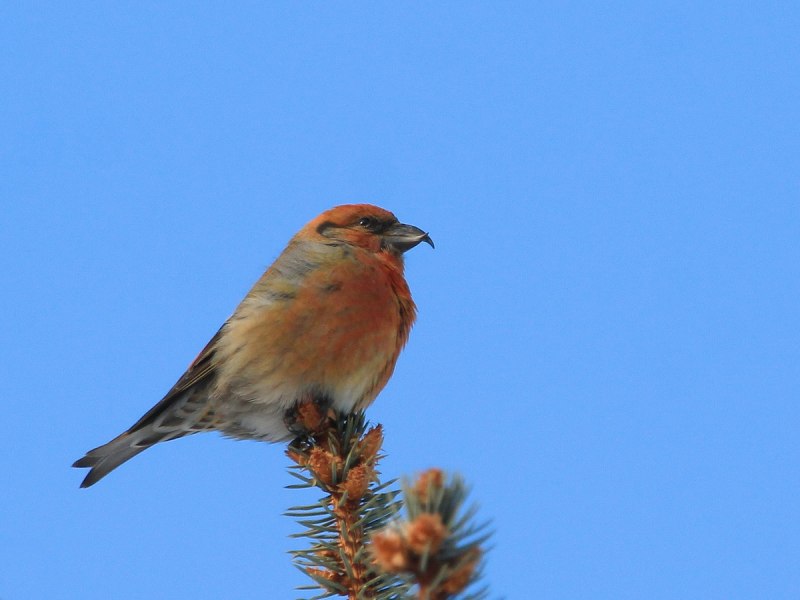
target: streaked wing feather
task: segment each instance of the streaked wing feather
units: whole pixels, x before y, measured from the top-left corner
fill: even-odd
[[[127,432],[133,432],[152,423],[167,411],[174,407],[175,402],[186,402],[186,393],[198,384],[208,379],[214,373],[213,357],[216,345],[221,335],[224,325],[212,338],[180,378],[164,397],[140,418]]]

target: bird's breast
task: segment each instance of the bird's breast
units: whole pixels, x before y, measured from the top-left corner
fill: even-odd
[[[279,405],[286,407],[308,394],[326,394],[338,409],[347,411],[368,405],[388,381],[414,318],[414,308],[401,271],[395,272],[385,264],[356,255],[319,267],[291,280],[280,276],[270,282],[269,272],[250,294],[260,296],[244,302],[229,321],[219,346],[220,386],[228,385],[255,405]]]

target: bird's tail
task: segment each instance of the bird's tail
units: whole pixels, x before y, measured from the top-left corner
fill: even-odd
[[[173,399],[167,406],[155,407],[161,409],[160,413],[152,411],[146,415],[130,429],[105,444],[87,452],[85,456],[73,463],[73,467],[91,469],[79,487],[85,488],[94,484],[125,462],[154,445],[158,443],[178,438],[208,429],[208,423],[201,418],[213,414],[210,410],[185,412],[188,407],[185,400],[191,396],[187,394],[177,400]]]
[[[79,487],[85,488],[94,484],[125,462],[157,443],[174,439],[213,428],[212,423],[214,412],[208,401],[208,376],[211,372],[205,357],[200,363],[196,361],[167,395],[144,415],[129,429],[107,443],[87,452],[85,456],[73,463],[73,467],[91,469]],[[192,370],[196,366],[205,370],[198,374]]]
[[[143,451],[158,443],[189,435],[198,431],[172,427],[167,430],[151,425],[140,427],[133,427],[105,444],[87,452],[85,456],[73,463],[72,467],[81,468],[90,468],[89,472],[81,483],[80,487],[85,488],[95,484],[113,470]]]
[[[192,399],[192,394],[182,394],[166,403],[158,405],[128,430],[105,444],[87,452],[85,456],[74,463],[73,467],[91,469],[79,487],[85,488],[95,484],[113,470],[143,451],[158,443],[178,438],[207,429],[207,423],[201,419],[212,412],[207,410],[198,410],[196,405],[191,405],[186,401]]]
[[[161,440],[150,440],[142,439],[141,431],[130,431],[123,433],[107,443],[87,452],[85,456],[71,465],[77,468],[87,468],[91,469],[82,482],[80,487],[85,488],[94,484],[122,464]]]

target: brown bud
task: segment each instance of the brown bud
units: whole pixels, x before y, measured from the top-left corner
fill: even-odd
[[[406,529],[406,535],[409,547],[417,554],[421,554],[427,550],[429,553],[436,553],[439,549],[448,532],[439,514],[425,513],[419,515],[412,521],[407,524]]]
[[[408,557],[408,550],[406,542],[399,532],[389,529],[377,533],[372,536],[372,543],[371,547],[374,563],[385,572],[397,573],[407,570],[409,564]]]
[[[369,464],[375,461],[377,454],[381,447],[383,442],[383,435],[381,425],[377,425],[369,430],[365,435],[360,442],[361,456],[362,461]]]
[[[333,473],[332,471],[333,465],[337,465],[337,474],[341,472],[342,459],[323,449],[318,446],[312,448],[307,461],[307,466],[313,474],[319,481],[328,486],[333,485]]]
[[[441,590],[449,594],[459,594],[470,582],[481,555],[481,551],[477,548],[472,548],[469,553],[460,566],[450,574],[441,585]]]
[[[305,466],[308,461],[307,456],[300,452],[289,447],[286,451],[287,456],[296,463],[301,466]]]
[[[335,573],[327,569],[310,567],[306,568],[306,572],[311,575],[342,585],[341,584],[345,581],[341,574]]]
[[[321,431],[326,423],[327,419],[327,413],[322,410],[318,404],[312,401],[305,401],[298,404],[297,409],[297,420],[308,432],[316,433]]]
[[[363,464],[352,468],[349,470],[346,481],[339,486],[340,490],[347,493],[347,499],[348,503],[357,505],[365,495],[368,490],[373,471],[370,467]]]
[[[414,486],[414,491],[424,503],[428,500],[429,491],[434,489],[443,487],[445,479],[445,474],[441,469],[435,468],[431,468],[419,475]]]

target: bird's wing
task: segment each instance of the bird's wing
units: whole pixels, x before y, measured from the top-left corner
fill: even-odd
[[[175,384],[162,399],[141,417],[128,431],[130,433],[151,425],[179,407],[179,405],[204,403],[206,395],[205,390],[207,386],[198,384],[206,383],[213,378],[214,370],[213,358],[217,343],[222,333],[223,325],[207,344]],[[184,409],[179,412],[189,412]],[[196,388],[203,388],[202,392]]]

